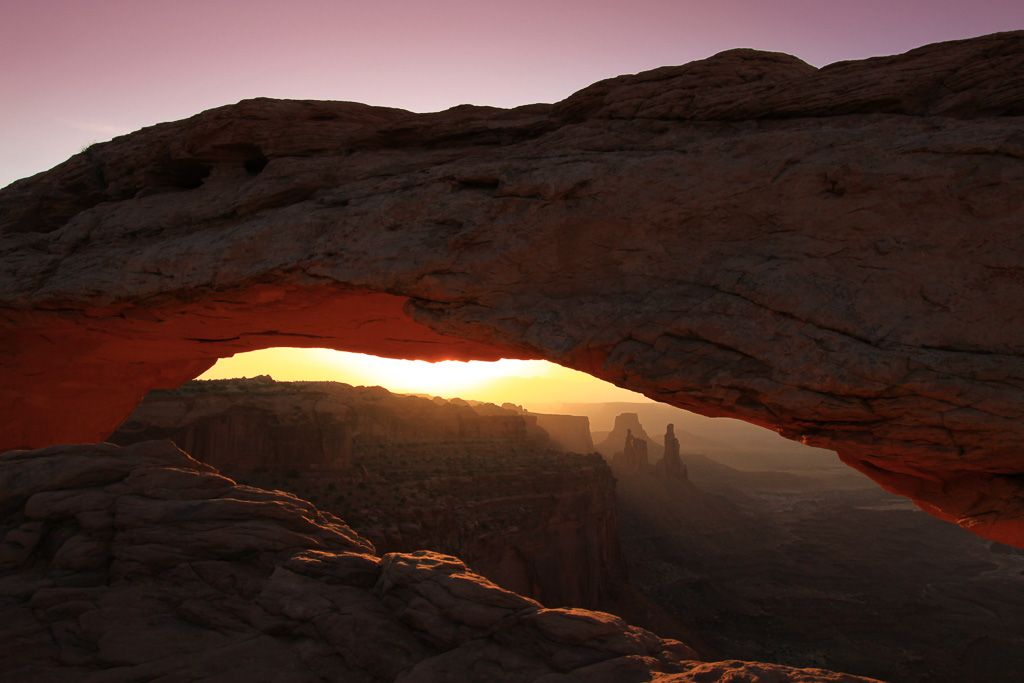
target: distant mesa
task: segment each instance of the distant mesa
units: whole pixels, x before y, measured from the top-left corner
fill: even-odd
[[[121,445],[156,439],[170,439],[196,458],[228,473],[259,468],[276,472],[294,469],[349,470],[358,455],[390,446],[425,444],[471,444],[479,448],[523,447],[552,448],[552,439],[533,417],[487,404],[396,394],[380,387],[357,387],[335,382],[274,382],[269,376],[246,379],[192,381],[177,389],[151,392],[107,441]]]
[[[537,426],[545,430],[550,436],[552,443],[562,451],[574,453],[592,453],[597,451],[591,437],[589,417],[583,416],[534,413],[525,413],[536,419]]]
[[[500,408],[527,416],[531,419],[550,436],[552,443],[558,448],[566,452],[577,453],[590,453],[597,452],[593,441],[590,420],[587,416],[537,413],[525,410],[522,406],[505,401]]]
[[[624,477],[646,474],[656,474],[670,478],[683,480],[687,479],[687,469],[680,456],[680,444],[674,433],[674,424],[668,424],[662,445],[654,441],[646,432],[641,424],[637,413],[623,413],[616,417],[613,429],[604,440],[599,443],[596,448],[608,461],[617,476]]]
[[[638,413],[629,412],[618,415],[615,419],[613,428],[606,438],[595,445],[597,451],[610,460],[618,453],[621,453],[626,446],[627,437],[631,435],[633,439],[644,442],[647,454],[651,457],[656,459],[660,457],[663,451],[663,446],[654,441],[646,432],[641,424]]]

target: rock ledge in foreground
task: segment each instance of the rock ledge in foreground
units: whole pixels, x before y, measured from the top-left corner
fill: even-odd
[[[73,679],[97,683],[151,680],[258,681],[555,681],[725,681],[748,675],[752,680],[864,682],[868,679],[822,671],[738,662],[698,663],[684,644],[660,638],[608,614],[574,609],[549,609],[473,575],[458,559],[425,551],[376,557],[372,546],[335,517],[287,494],[238,486],[166,442],[146,442],[123,448],[107,444],[56,446],[36,451],[12,451],[0,456],[0,637],[1,680],[29,682]]]

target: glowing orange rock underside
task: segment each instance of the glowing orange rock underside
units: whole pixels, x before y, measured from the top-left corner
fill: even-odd
[[[0,451],[62,443],[98,442],[107,436],[152,388],[174,388],[204,372],[220,358],[246,351],[279,346],[340,348],[359,353],[429,360],[495,360],[501,357],[525,357],[522,351],[442,336],[411,319],[402,309],[408,298],[384,293],[325,286],[300,288],[263,284],[244,291],[214,293],[192,302],[176,301],[154,302],[151,307],[93,309],[74,319],[62,313],[8,311],[0,349],[0,371],[10,380],[0,391],[0,411],[3,425]]]
[[[384,293],[326,285],[305,287],[258,284],[245,291],[196,293],[195,300],[154,301],[150,307],[96,308],[72,319],[64,312],[47,313],[8,311],[0,371],[13,380],[0,391],[0,409],[4,417],[2,450],[41,447],[50,444],[102,441],[150,390],[175,387],[207,370],[219,358],[246,351],[277,346],[324,347],[391,357],[430,360],[495,360],[502,357],[535,358],[529,351],[495,341],[487,344],[441,335],[412,319],[404,309],[409,298]],[[903,473],[876,467],[849,448],[838,451],[843,461],[867,475],[889,491],[909,497],[927,512],[1002,543],[1024,547],[1024,530],[1018,520],[1024,517],[1017,487],[1001,477],[971,472],[925,478],[916,470]],[[594,375],[642,386],[642,379],[608,375],[602,354],[592,349],[569,363]],[[1001,498],[1004,508],[992,511],[991,497]],[[33,386],[29,393],[13,389],[18,386]]]

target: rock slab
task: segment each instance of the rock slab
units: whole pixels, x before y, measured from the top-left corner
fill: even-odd
[[[426,551],[377,557],[372,546],[336,518],[288,494],[239,486],[165,442],[146,442],[123,448],[108,444],[52,447],[36,451],[11,451],[0,459],[0,681],[34,682],[74,679],[94,683],[153,680],[260,681],[525,681],[729,681],[742,680],[863,682],[867,679],[828,672],[740,662],[699,663],[679,641],[664,640],[608,614],[574,609],[549,609],[473,575],[458,559]]]

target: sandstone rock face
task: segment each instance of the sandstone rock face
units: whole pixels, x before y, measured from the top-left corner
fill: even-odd
[[[465,107],[425,115],[339,102],[249,100],[94,146],[49,172],[15,183],[0,193],[3,429],[6,448],[98,439],[111,431],[150,388],[177,386],[226,354],[273,345],[323,346],[412,358],[545,358],[703,414],[734,416],[840,453],[845,461],[932,512],[996,540],[1023,546],[1024,340],[1024,234],[1024,137],[1024,32],[1012,32],[921,48],[903,55],[814,68],[786,55],[734,50],[694,63],[600,82],[557,104],[505,110]]]
[[[526,429],[535,417],[487,404],[472,406],[465,401],[395,395],[379,387],[355,387],[333,382],[274,382],[268,378],[190,382],[174,391],[151,392],[108,441],[121,445],[166,438],[238,481],[263,488],[287,490],[346,520],[381,552],[409,552],[425,548],[459,557],[477,572],[505,588],[552,606],[568,606],[615,611],[628,590],[615,519],[615,485],[610,470],[600,458],[570,455],[551,449],[546,433],[535,436]],[[554,415],[547,422],[579,426],[579,419]]]
[[[664,447],[656,442],[649,436],[640,422],[638,414],[634,413],[622,413],[615,417],[613,429],[603,440],[596,445],[596,450],[610,461],[618,454],[623,452],[630,438],[644,442],[645,454],[658,458],[664,453]]]
[[[606,613],[547,608],[471,574],[458,559],[429,552],[375,556],[373,547],[338,519],[293,496],[239,486],[165,442],[148,442],[125,448],[104,444],[9,452],[0,457],[0,677],[25,683],[61,680],[114,681],[141,680],[276,681],[542,681],[546,682],[652,680],[679,682],[753,680],[862,682],[868,679],[821,671],[736,662],[698,663],[683,643],[662,639]]]
[[[550,435],[553,443],[558,447],[567,452],[584,454],[595,452],[594,444],[591,436],[589,419],[585,416],[528,413],[536,418],[536,424]]]
[[[472,445],[476,449],[487,452],[495,449],[549,446],[550,439],[523,416],[491,406],[492,411],[476,410],[468,404],[397,395],[379,387],[356,387],[334,382],[276,383],[270,377],[190,383],[175,391],[150,393],[107,440],[120,445],[155,439],[169,439],[194,457],[232,475],[257,469],[283,471],[291,468],[348,471],[354,459],[388,448]]]

